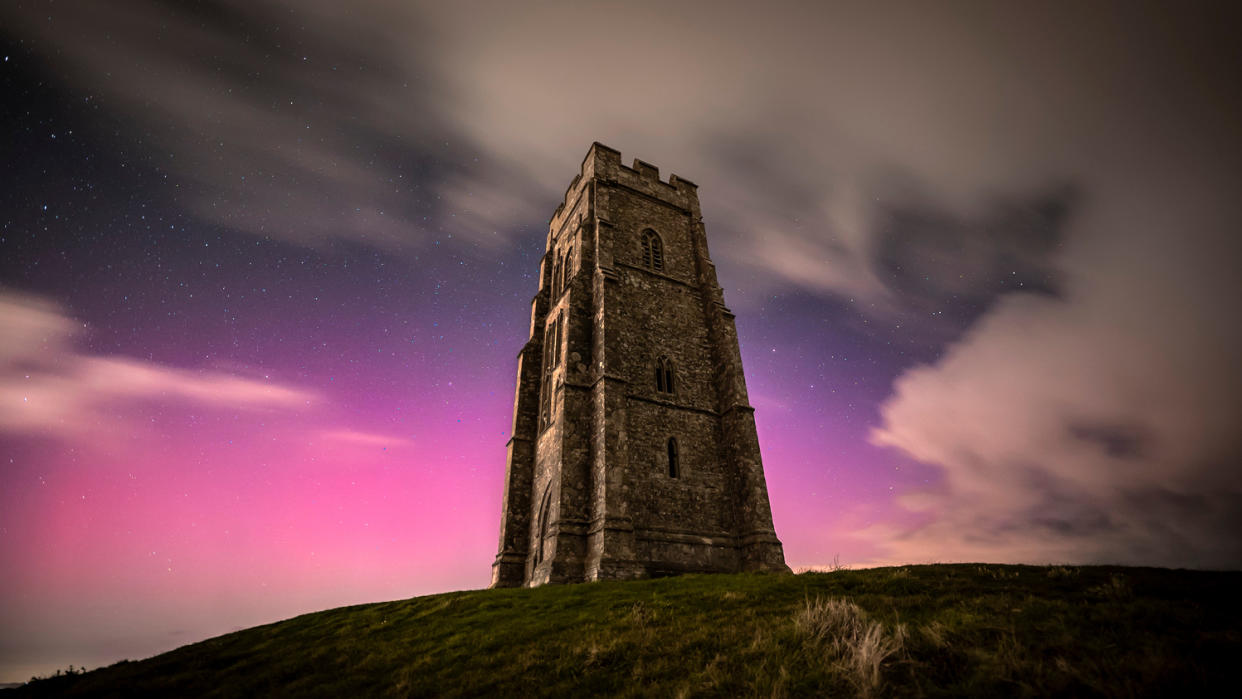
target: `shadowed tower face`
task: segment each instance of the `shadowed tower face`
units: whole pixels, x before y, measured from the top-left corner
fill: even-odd
[[[733,316],[725,306],[707,245],[695,184],[673,175],[663,183],[656,168],[635,159],[632,168],[622,165],[619,152],[596,142],[551,220],[537,294],[532,303],[531,336],[519,355],[512,438],[509,443],[499,551],[493,567],[492,587],[634,578],[685,572],[786,571],[782,547],[774,532],[753,414],[747,395]]]

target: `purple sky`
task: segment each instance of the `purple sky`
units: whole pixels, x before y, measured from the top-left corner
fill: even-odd
[[[84,2],[9,1],[0,8],[4,141],[0,222],[0,681],[144,656],[231,630],[335,606],[487,585],[495,549],[514,380],[548,219],[593,140],[698,182],[713,257],[738,327],[777,528],[792,567],[976,560],[1239,568],[1242,563],[1242,335],[1238,322],[1242,157],[1239,22],[1224,10],[1071,3],[860,4],[592,3]]]

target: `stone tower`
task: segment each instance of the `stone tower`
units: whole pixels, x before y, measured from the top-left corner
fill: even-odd
[[[493,566],[492,587],[634,578],[683,572],[787,571],[782,546],[774,531],[752,408],[748,402],[733,314],[726,308],[709,253],[695,184],[674,175],[661,182],[657,168],[638,160],[626,168],[617,151],[595,142],[551,219],[538,292],[532,302],[530,338],[519,354],[512,437],[509,441],[499,551]]]

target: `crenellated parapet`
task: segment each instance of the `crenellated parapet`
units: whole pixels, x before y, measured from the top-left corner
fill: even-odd
[[[549,222],[549,227],[553,234],[562,227],[589,182],[594,179],[605,184],[624,187],[687,211],[698,208],[697,184],[672,173],[667,181],[661,180],[658,167],[636,158],[630,166],[623,165],[619,151],[597,142],[592,145],[582,163],[580,172],[573,179]]]

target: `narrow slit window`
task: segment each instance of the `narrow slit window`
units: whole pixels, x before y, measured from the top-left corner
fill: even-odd
[[[680,470],[678,448],[678,444],[676,438],[670,437],[667,443],[668,469],[669,477],[675,479],[680,477]]]
[[[554,345],[554,324],[549,324],[545,329],[544,345],[543,350],[543,366],[545,374],[550,372],[553,365],[552,357],[552,353]]]
[[[543,376],[541,392],[540,420],[542,428],[546,428],[551,422],[551,374]]]
[[[551,399],[552,377],[554,362],[555,339],[557,334],[555,329],[556,321],[545,328],[543,355],[543,374],[540,395],[540,409],[539,420],[541,429],[547,427],[551,421],[552,403]]]
[[[535,565],[540,564],[544,558],[545,552],[545,542],[548,531],[548,520],[550,504],[551,490],[551,484],[545,488],[545,493],[542,502],[538,521],[537,534],[537,540],[535,543]]]
[[[555,324],[555,330],[553,354],[553,366],[559,365],[561,352],[562,338],[562,328],[564,316],[563,312],[558,317]]]

